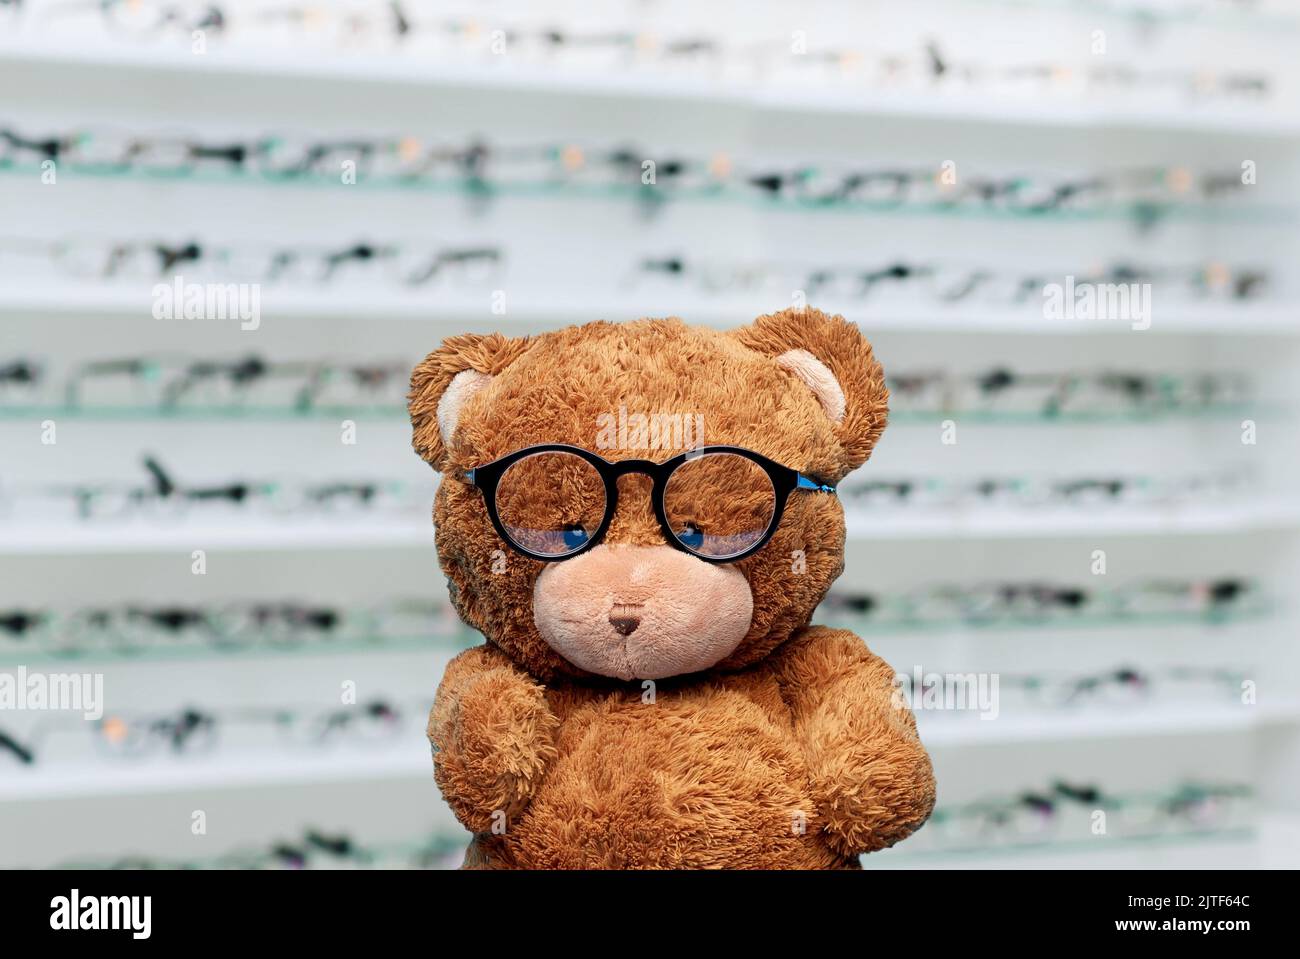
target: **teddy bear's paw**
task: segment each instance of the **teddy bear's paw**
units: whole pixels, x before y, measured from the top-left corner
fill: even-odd
[[[814,793],[820,797],[819,807],[823,815],[828,842],[840,853],[851,857],[889,847],[909,836],[926,822],[935,804],[935,788],[931,765],[925,753],[903,748],[890,750],[849,770],[844,770],[833,780],[813,784]]]
[[[428,734],[434,749],[435,777],[443,794],[463,824],[475,832],[500,831],[524,808],[556,754],[554,737],[558,722],[546,702],[542,688],[511,670],[502,668],[485,671],[460,690],[451,709],[442,712],[435,705]]]

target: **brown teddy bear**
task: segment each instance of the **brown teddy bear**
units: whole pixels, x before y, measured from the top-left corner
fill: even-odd
[[[438,552],[457,611],[487,642],[455,657],[444,674],[429,721],[436,782],[459,820],[474,833],[464,864],[483,868],[854,868],[860,854],[895,844],[925,823],[936,798],[931,765],[906,704],[895,693],[892,669],[850,632],[808,624],[812,613],[843,568],[845,523],[833,485],[867,459],[886,422],[888,393],[870,345],[853,324],[812,309],[790,309],[729,332],[690,327],[675,319],[593,323],[527,338],[469,334],[448,339],[414,370],[409,405],[416,451],[442,474],[434,511]]]

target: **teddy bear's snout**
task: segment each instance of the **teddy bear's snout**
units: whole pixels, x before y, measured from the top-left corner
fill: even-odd
[[[658,679],[708,669],[734,651],[751,628],[753,596],[745,576],[735,567],[711,564],[667,546],[601,545],[573,559],[547,565],[535,584],[534,621],[542,638],[570,663],[590,673],[623,679]]]

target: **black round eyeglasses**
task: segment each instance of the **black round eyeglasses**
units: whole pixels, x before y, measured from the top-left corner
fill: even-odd
[[[609,461],[585,449],[562,444],[546,444],[523,448],[465,474],[464,479],[483,493],[489,517],[498,534],[516,551],[530,558],[548,562],[572,558],[596,545],[608,529],[617,509],[617,481],[622,475],[641,474],[652,478],[652,506],[669,543],[709,563],[740,561],[763,547],[779,526],[789,495],[796,490],[834,494],[835,488],[745,448],[729,446],[709,446],[693,449],[660,463],[644,460]]]

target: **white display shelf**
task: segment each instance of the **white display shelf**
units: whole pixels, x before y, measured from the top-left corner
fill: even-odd
[[[1085,840],[959,850],[921,849],[906,841],[893,848],[862,858],[866,868],[931,869],[1061,868],[1066,869],[1103,868],[1293,868],[1300,851],[1300,816],[1291,808],[1265,808],[1252,825],[1237,829],[1199,833],[1174,833],[1143,838],[1091,837]]]
[[[846,80],[830,84],[792,82],[779,85],[756,83],[750,78],[720,79],[703,70],[676,76],[652,69],[632,67],[611,71],[567,69],[556,63],[523,64],[485,56],[481,61],[439,62],[430,56],[381,51],[341,54],[307,48],[222,48],[216,41],[204,54],[192,54],[187,47],[101,43],[81,37],[64,39],[28,37],[0,40],[0,67],[57,67],[66,76],[70,70],[92,85],[108,69],[157,75],[164,82],[181,75],[225,82],[237,77],[260,83],[279,80],[325,84],[404,86],[461,94],[467,90],[516,98],[522,95],[648,103],[693,104],[768,114],[793,113],[845,118],[922,120],[937,123],[965,122],[1052,129],[1157,130],[1290,139],[1300,137],[1300,119],[1261,107],[1234,105],[1179,106],[1133,98],[1066,96],[1014,97],[981,90],[970,93],[914,90],[884,90]]]
[[[1104,333],[1131,334],[1134,330],[1131,321],[1119,320],[1048,319],[1033,310],[1010,308],[1000,311],[991,308],[969,309],[960,308],[904,309],[846,304],[843,311],[870,332],[877,329],[902,332],[975,333],[1008,333],[1038,335],[1071,335]],[[1300,335],[1300,309],[1290,306],[1259,303],[1235,307],[1161,303],[1157,306],[1149,328],[1139,332],[1153,334],[1261,335]],[[842,305],[832,304],[839,311]]]
[[[863,857],[863,866],[868,869],[1026,869],[1223,868],[1252,868],[1268,864],[1268,851],[1263,830],[1242,830],[1228,833],[1181,834],[1137,839],[1100,837],[1073,843],[1056,842],[1017,847],[989,848],[955,851],[934,850],[914,851],[906,841],[895,847]]]
[[[1032,98],[970,94],[889,93],[855,89],[846,83],[833,91],[825,88],[766,90],[755,95],[756,105],[763,110],[883,118],[920,119],[946,123],[973,122],[989,125],[1011,125],[1061,129],[1160,131],[1292,139],[1300,136],[1300,121],[1258,108],[1235,109],[1231,106],[1197,107],[1145,104],[1140,99],[1061,97],[1047,96]]]
[[[1297,714],[1295,707],[1268,709],[1262,706],[1216,705],[1210,707],[1187,704],[1166,707],[1090,709],[1008,713],[1004,703],[1003,714],[992,720],[981,720],[977,713],[950,714],[917,710],[918,728],[922,741],[929,750],[962,749],[974,746],[1000,746],[1010,744],[1219,734],[1250,734],[1266,723],[1296,722]]]
[[[147,553],[200,549],[252,551],[415,549],[431,550],[434,545],[433,527],[424,515],[401,519],[359,520],[330,523],[294,521],[219,524],[182,522],[173,525],[133,522],[76,525],[71,523],[0,525],[0,556]],[[1300,527],[1300,503],[1279,503],[1252,507],[1186,509],[1164,513],[1117,509],[1109,513],[1037,510],[958,513],[913,513],[903,510],[873,516],[846,511],[847,539],[858,542],[970,539],[1038,539],[1104,535],[1115,536],[1250,535]]]
[[[312,290],[264,287],[259,291],[262,320],[369,320],[450,324],[469,322],[508,330],[516,327],[545,328],[600,319],[619,321],[651,316],[678,316],[689,322],[723,328],[734,327],[786,305],[769,297],[702,297],[688,291],[679,296],[658,291],[582,299],[520,289],[503,280],[501,286],[512,294],[505,314],[492,313],[492,291],[484,290],[480,295],[448,294],[436,288],[404,294],[387,289],[328,287]],[[897,332],[1057,334],[1128,333],[1133,331],[1130,321],[1046,319],[1033,309],[958,308],[903,306],[867,300],[843,303],[819,302],[812,305],[848,316],[869,332]],[[129,286],[17,282],[0,278],[0,316],[120,318],[153,322],[151,292],[153,283],[143,281]],[[1300,335],[1300,308],[1260,302],[1234,307],[1162,303],[1146,333]]]
[[[1167,508],[1120,508],[1084,510],[1039,509],[1008,510],[932,511],[900,509],[871,515],[846,506],[846,535],[850,541],[947,539],[1036,539],[1081,536],[1243,535],[1300,527],[1300,502],[1268,501],[1253,505]]]
[[[406,522],[365,522],[329,524],[296,522],[222,525],[186,523],[169,526],[135,523],[76,526],[72,524],[0,526],[0,555],[94,554],[151,553],[198,549],[268,551],[420,548],[430,550],[434,548],[433,527],[425,516]]]

